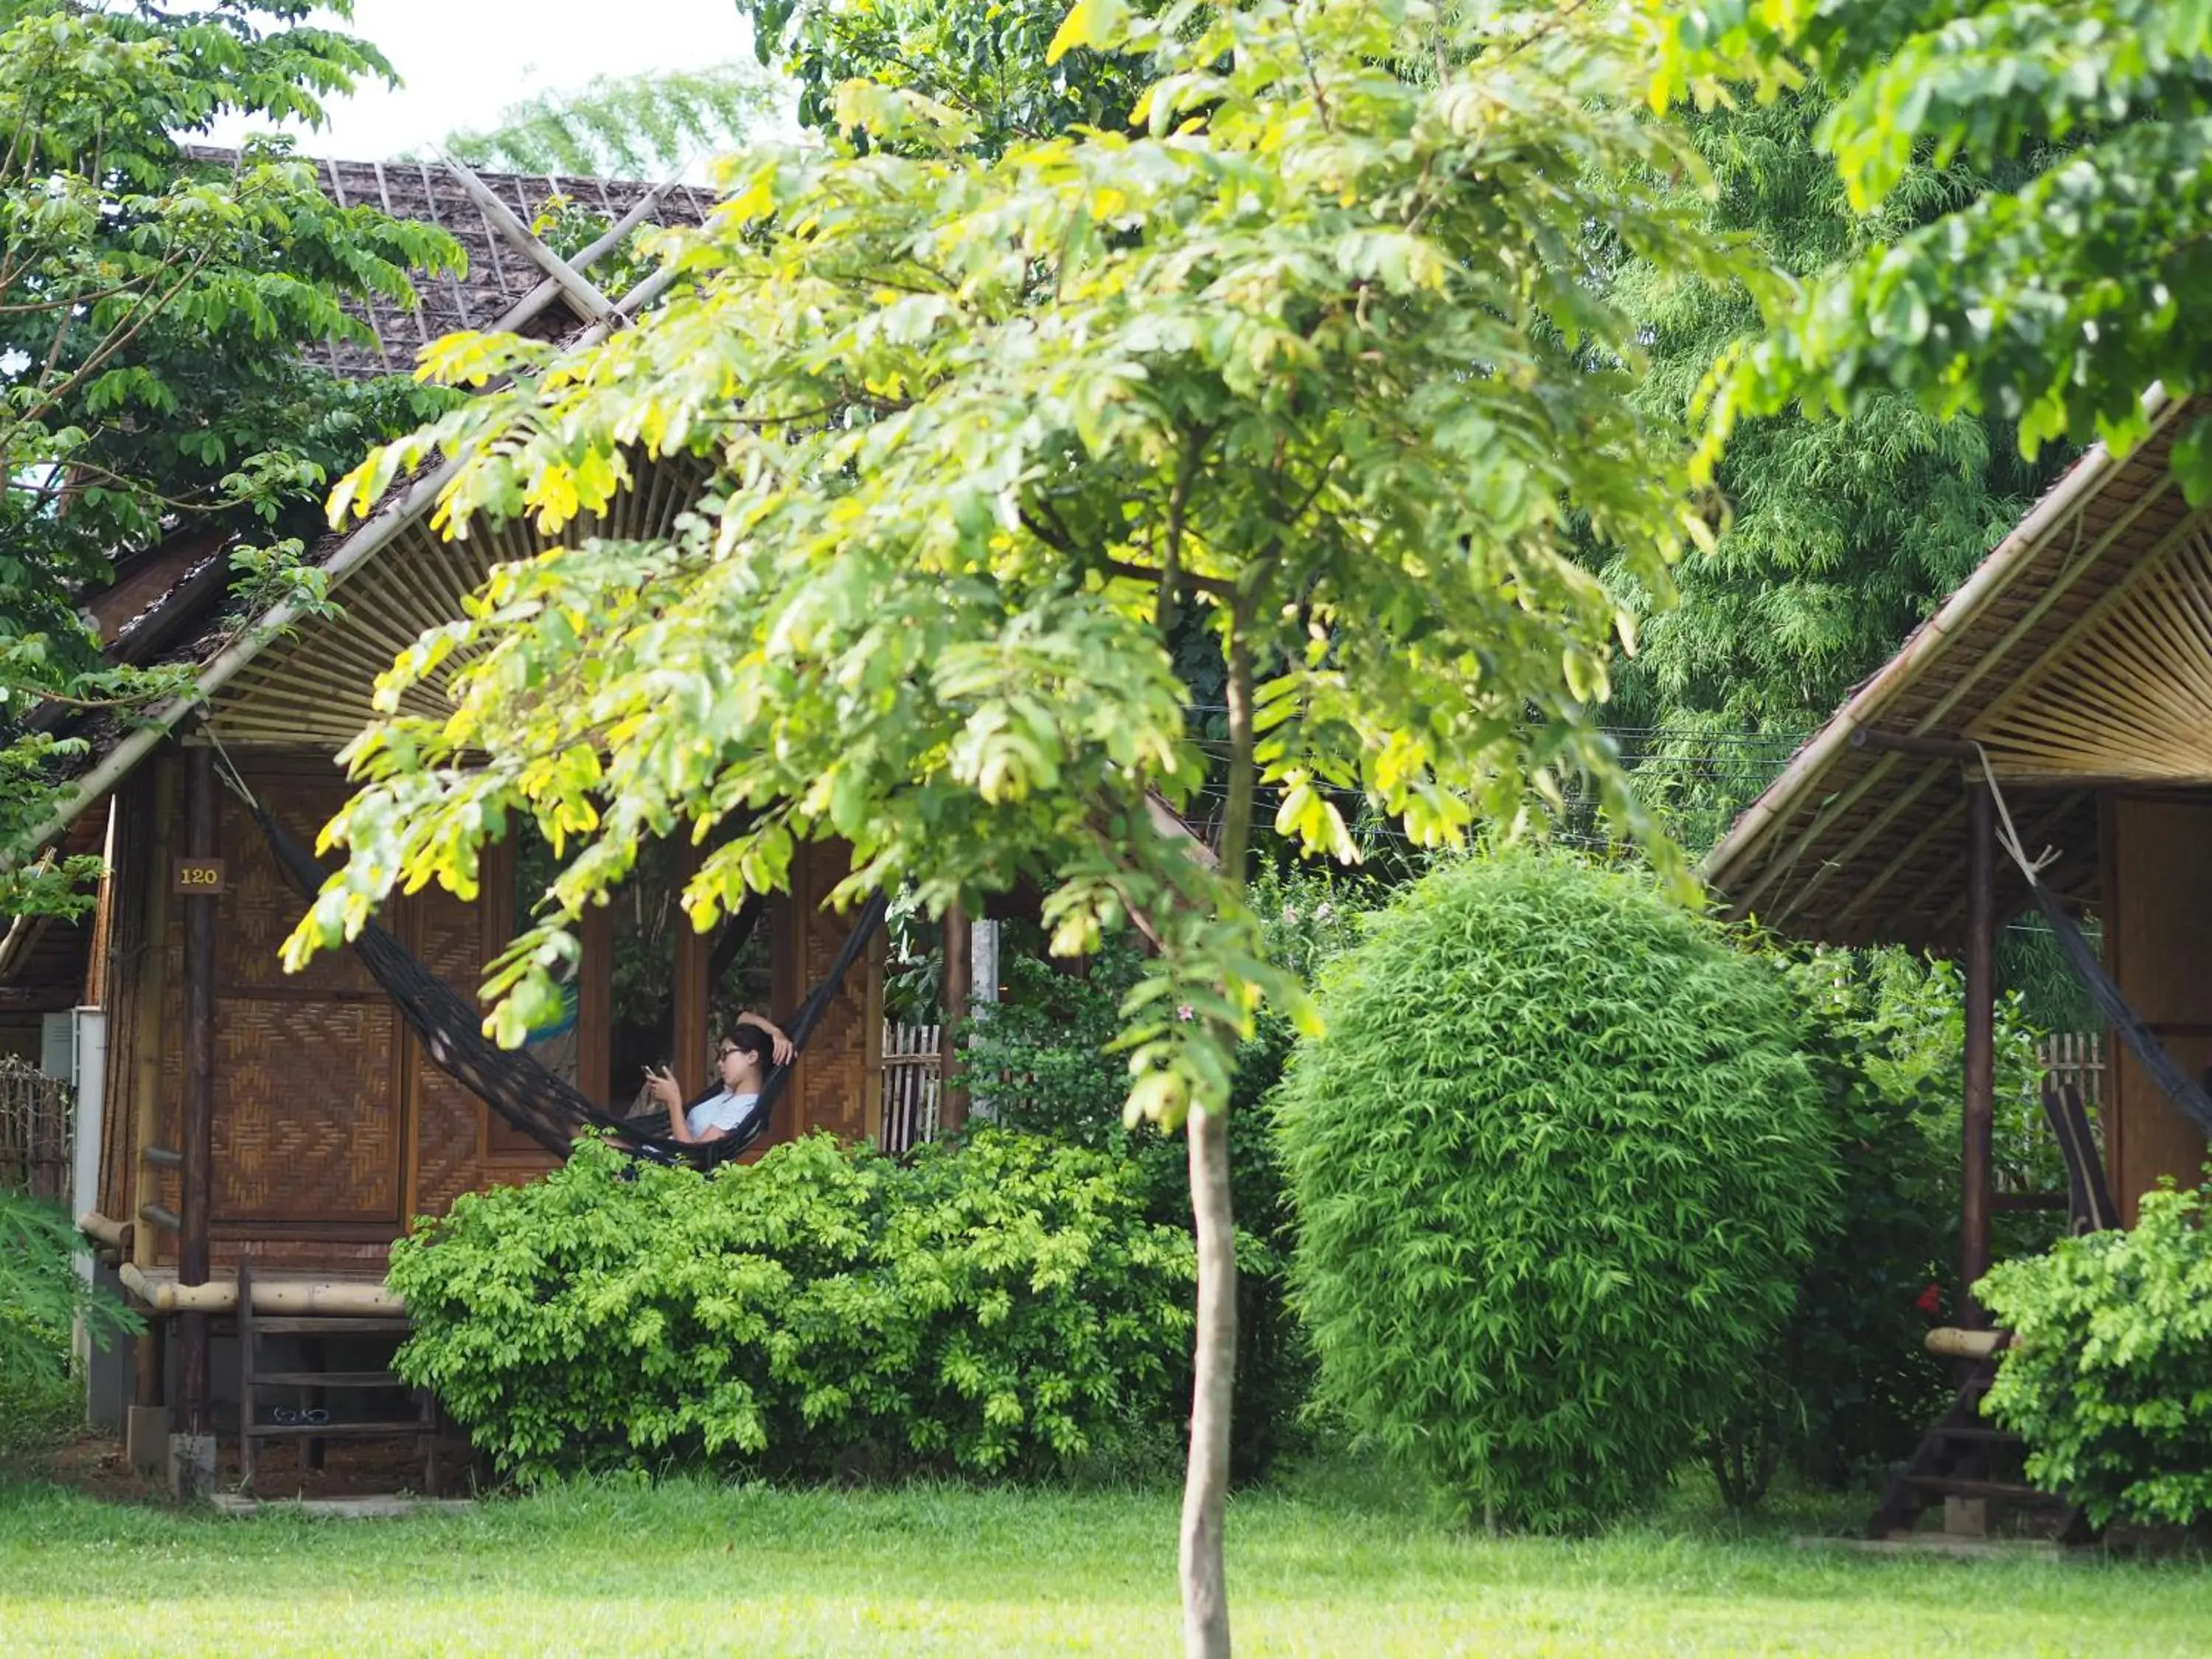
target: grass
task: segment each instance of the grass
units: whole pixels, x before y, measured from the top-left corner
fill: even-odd
[[[318,1522],[280,1513],[247,1521],[111,1504],[19,1477],[0,1483],[0,1653],[321,1653],[1164,1654],[1176,1648],[1173,1492],[1029,1492],[923,1486],[856,1492],[672,1485],[581,1486],[392,1522]],[[1752,1528],[1725,1524],[1687,1495],[1662,1517],[1594,1540],[1486,1539],[1450,1530],[1368,1494],[1313,1482],[1237,1499],[1230,1523],[1233,1615],[1242,1652],[1322,1655],[2154,1655],[2203,1653],[2212,1642],[2212,1577],[2190,1562],[1895,1559],[1793,1547],[1793,1528],[1836,1528],[1834,1508],[1786,1510]]]

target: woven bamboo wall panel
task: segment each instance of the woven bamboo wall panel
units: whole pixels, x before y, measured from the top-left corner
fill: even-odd
[[[416,1214],[443,1215],[459,1195],[504,1181],[525,1179],[552,1166],[553,1160],[533,1146],[519,1157],[489,1146],[488,1107],[434,1064],[411,1035],[409,1039],[415,1101],[416,1168],[411,1207]],[[428,890],[415,898],[413,931],[418,957],[456,990],[472,1000],[483,977],[485,931],[481,903],[466,904],[442,890]]]
[[[2199,1076],[2212,1056],[2212,859],[2206,851],[2212,836],[2212,805],[2201,801],[2151,799],[2115,793],[2107,803],[2112,842],[2108,864],[2112,889],[2106,919],[2107,955],[2123,994],[2185,1072]],[[2126,1224],[2134,1225],[2141,1195],[2165,1176],[2189,1185],[2197,1179],[2205,1158],[2205,1139],[2166,1099],[2123,1047],[2114,1051],[2114,1087],[2106,1122],[2111,1177]]]
[[[286,974],[280,957],[282,944],[309,907],[282,872],[258,826],[244,807],[226,794],[219,830],[219,848],[227,866],[226,889],[218,908],[217,949],[221,986],[227,991],[264,989],[296,999],[318,994],[380,998],[381,992],[352,952],[343,950],[319,951],[299,973]],[[249,776],[249,785],[270,814],[308,847],[346,799],[344,790],[331,785],[284,777]]]
[[[226,799],[218,833],[228,879],[216,911],[217,995],[211,1225],[398,1224],[403,1165],[396,1023],[391,1006],[349,951],[323,954],[301,975],[285,975],[276,951],[307,904],[283,877],[258,830],[244,809]],[[293,833],[313,835],[343,796],[322,777],[247,770],[248,787]],[[184,903],[173,900],[168,908],[161,1023],[162,1078],[182,1078]],[[182,812],[155,858],[155,875],[166,881],[170,858],[181,850]],[[161,1202],[176,1209],[179,1195],[174,1171],[161,1171],[155,1184]],[[163,1234],[160,1260],[174,1261],[174,1239]],[[172,1098],[163,1133],[178,1133]]]
[[[428,1060],[419,1042],[410,1033],[410,1081],[415,1092],[416,1176],[410,1206],[416,1213],[443,1214],[459,1194],[480,1185],[478,1122],[483,1109],[476,1098]],[[479,967],[481,930],[474,908],[434,887],[411,900],[413,941],[418,958],[454,988],[473,988]]]
[[[215,1278],[234,1277],[240,1256],[249,1250],[253,1254],[257,1273],[304,1273],[381,1278],[387,1266],[389,1244],[338,1241],[319,1238],[225,1238],[218,1232],[210,1241],[211,1270]]]
[[[798,1127],[800,1133],[826,1130],[847,1139],[860,1139],[866,1133],[865,1091],[871,1060],[868,1026],[870,960],[854,964],[806,1048]],[[798,974],[801,996],[826,973],[853,927],[851,915],[827,908],[822,902],[850,870],[849,854],[842,846],[811,845],[793,863],[793,905],[800,920]]]
[[[2202,514],[2187,521],[2079,618],[2039,665],[1973,728],[2002,775],[2191,783],[2212,782],[2212,538]]]
[[[216,1042],[217,1088],[213,1130],[216,1181],[212,1213],[215,1220],[349,1223],[399,1220],[401,1193],[400,1115],[395,1089],[396,1019],[389,1004],[273,1001],[228,996],[218,999]]]

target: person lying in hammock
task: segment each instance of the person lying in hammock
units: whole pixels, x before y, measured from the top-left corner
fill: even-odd
[[[787,1036],[769,1020],[750,1012],[741,1015],[719,1046],[717,1069],[720,1085],[686,1107],[677,1079],[668,1069],[647,1070],[648,1086],[653,1098],[668,1111],[672,1138],[682,1143],[701,1143],[721,1139],[746,1123],[757,1108],[770,1064],[787,1064],[796,1051]]]

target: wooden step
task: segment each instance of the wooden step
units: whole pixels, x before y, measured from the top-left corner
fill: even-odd
[[[286,1316],[267,1318],[255,1317],[251,1323],[256,1335],[296,1335],[407,1334],[411,1328],[410,1322],[402,1317],[347,1316]]]
[[[2019,1436],[2012,1431],[1984,1425],[1939,1425],[1933,1431],[1934,1437],[1944,1440],[2005,1445],[2025,1445]]]
[[[290,1438],[384,1437],[421,1435],[430,1431],[419,1418],[396,1421],[340,1421],[324,1424],[255,1424],[247,1431],[254,1439]]]
[[[1915,1488],[1936,1492],[1947,1497],[1995,1498],[2014,1502],[2056,1505],[2063,1502],[2055,1495],[2021,1483],[1935,1475],[1917,1474],[1906,1476],[1907,1482]]]
[[[409,1386],[395,1373],[386,1370],[349,1372],[293,1371],[256,1373],[252,1380],[256,1390],[264,1387],[302,1387],[338,1389],[397,1389]]]

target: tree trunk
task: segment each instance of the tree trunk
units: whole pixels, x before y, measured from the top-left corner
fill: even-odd
[[[1199,1273],[1193,1410],[1180,1543],[1180,1567],[1187,1659],[1228,1659],[1231,1648],[1224,1548],[1237,1344],[1237,1284],[1226,1099],[1217,1110],[1194,1103],[1186,1126]],[[1233,609],[1227,644],[1228,785],[1219,854],[1223,874],[1240,890],[1245,878],[1255,779],[1252,663],[1246,625],[1250,599],[1243,598]]]
[[[1236,1270],[1227,1115],[1198,1108],[1186,1123],[1190,1182],[1197,1241],[1199,1279],[1191,1437],[1181,1526],[1180,1565],[1187,1659],[1227,1659],[1231,1648],[1224,1544],[1237,1337]]]

